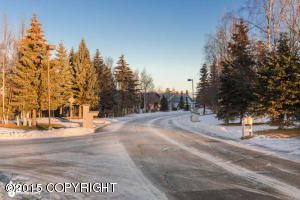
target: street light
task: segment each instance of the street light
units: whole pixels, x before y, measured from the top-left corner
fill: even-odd
[[[2,88],[1,90],[2,94],[2,124],[3,124],[7,123],[5,121],[5,51],[4,46],[5,45],[1,46],[2,62]]]
[[[192,109],[194,109],[194,84],[193,79],[187,79],[188,82],[192,82]]]
[[[48,95],[48,129],[51,129],[51,104],[50,89],[50,56],[49,54],[49,58],[47,62],[47,79]],[[50,44],[46,46],[47,51],[55,50],[55,45],[50,45]]]

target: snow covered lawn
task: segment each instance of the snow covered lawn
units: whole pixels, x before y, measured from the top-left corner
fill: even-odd
[[[214,114],[212,114],[199,116],[200,122],[191,122],[189,113],[186,115],[174,118],[173,120],[176,125],[184,129],[214,137],[229,140],[233,140],[239,143],[244,144],[251,146],[261,147],[276,154],[279,154],[285,157],[300,161],[300,137],[284,138],[273,138],[262,135],[256,136],[254,138],[246,140],[241,140],[242,132],[242,126],[226,126],[222,125],[224,122],[217,119]],[[264,124],[260,125],[254,125],[253,128],[254,132],[257,131],[272,129],[276,129],[277,127]],[[263,122],[263,118],[259,120],[255,120],[254,122]]]
[[[65,137],[80,136],[89,134],[94,133],[96,129],[111,123],[107,120],[103,119],[95,119],[94,122],[95,126],[93,129],[89,129],[80,127],[82,120],[72,120],[71,122],[67,121],[61,121],[57,119],[53,118],[52,119],[52,123],[56,124],[60,124],[64,126],[65,128],[56,129],[48,130],[26,130],[0,127],[0,140],[6,140],[25,139],[46,138],[61,137]],[[48,118],[39,118],[41,119],[37,119],[38,123],[47,123]]]
[[[19,139],[28,139],[43,138],[60,137],[64,137],[79,136],[89,134],[94,132],[94,129],[88,129],[77,127],[79,128],[66,128],[47,130],[34,130],[28,131],[16,129],[14,129],[0,128],[0,139],[3,140],[7,140],[14,139],[12,140]]]

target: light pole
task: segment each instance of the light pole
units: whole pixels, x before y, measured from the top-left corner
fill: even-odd
[[[188,82],[190,82],[191,80],[192,84],[192,111],[194,108],[194,84],[193,79],[187,79]]]
[[[47,79],[48,95],[48,129],[51,129],[51,102],[50,85],[50,54],[47,62]],[[55,50],[55,45],[47,45],[46,47],[47,51]]]
[[[2,61],[2,124],[5,124],[5,53],[4,46],[1,47]]]

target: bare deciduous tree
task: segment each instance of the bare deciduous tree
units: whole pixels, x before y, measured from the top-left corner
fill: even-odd
[[[263,41],[265,40],[269,50],[270,50],[275,46],[280,34],[285,27],[284,20],[287,2],[288,0],[249,0],[247,5],[241,9],[244,14],[246,10],[246,15],[244,18],[248,25],[254,29],[257,34],[261,36],[261,40]]]
[[[2,71],[1,69],[2,75],[1,77],[2,81],[1,89],[2,103],[2,113],[1,117],[2,119],[2,123],[7,123],[7,120],[9,112],[9,106],[8,106],[11,100],[9,97],[11,97],[9,87],[9,85],[7,85],[8,80],[7,79],[7,74],[11,69],[16,58],[16,40],[15,36],[10,27],[8,17],[4,14],[3,18],[1,34],[1,39],[0,43],[1,49],[0,54],[1,52],[1,63]]]
[[[147,101],[146,98],[146,93],[153,90],[154,88],[153,78],[152,78],[150,74],[147,73],[145,67],[141,73],[140,78],[141,91],[142,90],[144,94],[144,111],[146,108]]]

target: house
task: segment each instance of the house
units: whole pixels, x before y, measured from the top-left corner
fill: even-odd
[[[189,106],[190,109],[193,101],[191,97],[189,95],[187,91],[186,92],[185,94],[173,91],[169,91],[171,92],[164,93],[160,95],[161,97],[164,96],[166,97],[168,101],[169,111],[181,109],[179,107],[179,105],[181,97],[182,95],[183,97],[183,101],[185,106],[186,105],[186,101]]]
[[[146,111],[147,112],[152,112],[159,111],[160,109],[160,101],[161,97],[158,93],[154,92],[148,92],[143,95],[145,99]]]
[[[169,110],[178,110],[180,109],[179,105],[181,97],[182,95],[183,97],[183,101],[185,106],[186,105],[186,101],[190,108],[192,104],[192,98],[187,94],[174,94],[176,95],[172,95],[168,100],[168,101]]]

